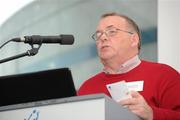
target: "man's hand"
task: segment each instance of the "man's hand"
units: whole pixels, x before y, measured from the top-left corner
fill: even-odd
[[[139,92],[132,91],[131,94],[132,98],[129,98],[125,100],[120,101],[119,104],[121,104],[123,106],[127,106],[131,112],[132,112],[141,118],[145,120],[152,120],[153,118],[153,113],[152,109],[147,103],[143,97],[143,96],[138,93]]]

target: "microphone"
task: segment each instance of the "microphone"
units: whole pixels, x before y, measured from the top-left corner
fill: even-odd
[[[32,44],[37,44],[46,43],[50,44],[57,43],[64,45],[70,45],[74,43],[74,36],[72,35],[67,35],[51,36],[43,36],[37,35],[34,35],[30,36],[25,36],[21,38],[15,38],[11,39],[12,41],[17,42],[22,42]]]

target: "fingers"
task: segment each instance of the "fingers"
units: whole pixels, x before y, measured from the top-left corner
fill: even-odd
[[[119,105],[120,104],[123,106],[129,105],[133,105],[137,104],[138,101],[134,98],[130,98],[123,100],[119,101]]]
[[[142,100],[139,99],[142,99],[141,95],[137,92],[135,91],[133,91],[130,93],[132,97],[133,98],[129,98],[124,100],[119,101],[119,102],[122,106],[127,105],[134,105],[140,103],[138,102]]]
[[[148,119],[152,120],[153,116],[153,113],[151,108],[147,103],[145,100],[138,92],[132,91],[131,94],[132,98],[130,98],[120,101],[119,104],[121,104],[123,106],[127,106],[129,110],[138,116],[146,120],[146,119],[150,120]]]
[[[128,108],[130,111],[138,110],[144,106],[140,104],[135,104],[137,105],[129,105]]]
[[[130,93],[132,97],[133,98],[137,98],[141,97],[141,94],[140,93],[135,91],[131,91]]]
[[[152,120],[153,118],[153,112],[150,106],[144,105],[136,105],[132,106],[133,105],[129,106],[128,105],[129,110],[133,113],[145,120]]]

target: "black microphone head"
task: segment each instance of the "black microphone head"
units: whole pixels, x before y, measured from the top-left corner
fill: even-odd
[[[61,44],[70,45],[74,43],[74,36],[72,35],[60,35],[61,39]]]

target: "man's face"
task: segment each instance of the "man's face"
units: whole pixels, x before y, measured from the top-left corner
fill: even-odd
[[[111,59],[115,57],[119,57],[124,58],[128,53],[132,51],[131,48],[132,44],[131,37],[133,35],[127,32],[123,32],[126,31],[129,31],[127,25],[125,19],[122,18],[118,16],[108,16],[110,17],[106,17],[102,19],[101,19],[97,27],[96,33],[98,33],[102,34],[99,39],[96,43],[99,57],[102,59],[100,60],[106,60]],[[115,30],[117,31],[115,33],[111,35]],[[106,31],[107,34],[103,33]],[[119,31],[122,30],[124,30],[125,31]],[[116,30],[119,29],[121,29],[120,30]],[[109,36],[107,35],[110,34]]]

